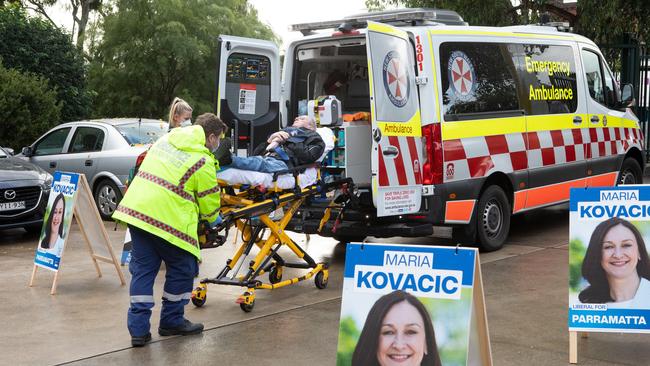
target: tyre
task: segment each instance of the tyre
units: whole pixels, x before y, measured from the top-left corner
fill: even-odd
[[[255,304],[255,300],[253,299],[250,304],[247,304],[243,302],[239,304],[241,310],[247,313],[251,312],[253,309]],[[242,295],[245,296],[250,296],[250,292],[246,292]]]
[[[279,268],[277,264],[275,265],[274,265],[269,274],[269,281],[271,284],[275,284],[281,282],[282,280],[282,269],[280,266]]]
[[[110,220],[113,213],[122,198],[122,194],[117,185],[110,180],[104,179],[99,182],[96,187],[94,196],[96,205],[103,220]]]
[[[191,300],[192,304],[197,307],[201,307],[206,303],[207,299],[207,297],[206,288],[202,287],[203,286],[198,286],[192,293]]]
[[[509,201],[505,193],[501,187],[494,185],[487,188],[481,195],[479,201],[477,211],[477,235],[481,249],[487,252],[494,251],[500,249],[504,244],[509,232],[511,213],[511,209]]]
[[[642,184],[642,170],[637,160],[631,157],[629,157],[624,160],[620,171],[618,176],[617,185]]]
[[[315,284],[318,289],[324,289],[326,288],[328,283],[328,279],[325,279],[325,276],[323,271],[320,271],[316,274],[315,279]]]

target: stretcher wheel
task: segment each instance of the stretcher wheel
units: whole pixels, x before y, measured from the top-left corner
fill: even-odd
[[[252,311],[254,307],[255,301],[254,299],[253,299],[250,304],[245,304],[247,303],[242,302],[239,304],[241,309],[242,310],[247,313]],[[242,295],[244,296],[248,296],[251,294],[248,292],[246,292]]]
[[[324,289],[326,288],[328,283],[328,279],[326,278],[325,277],[325,273],[322,271],[321,271],[317,273],[315,277],[315,283],[316,287],[320,289]]]
[[[199,285],[199,286],[195,288],[192,292],[191,298],[191,302],[197,307],[201,307],[206,303],[207,299],[207,286],[203,285]]]
[[[282,267],[275,265],[271,270],[269,274],[269,281],[271,284],[275,284],[281,282],[282,280]]]

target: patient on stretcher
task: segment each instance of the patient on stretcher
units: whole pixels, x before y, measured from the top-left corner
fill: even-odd
[[[306,116],[300,116],[295,119],[293,126],[284,129],[271,135],[267,141],[267,145],[258,147],[257,154],[261,152],[263,156],[254,156],[245,158],[232,156],[233,163],[225,167],[217,174],[218,178],[229,184],[241,184],[258,185],[266,187],[275,186],[281,189],[293,188],[295,184],[294,176],[290,174],[277,176],[277,181],[273,181],[273,173],[286,170],[298,166],[320,161],[333,149],[335,140],[334,134],[328,127],[316,128],[315,121]],[[315,168],[308,168],[299,175],[299,185],[303,188],[317,181],[317,172]],[[277,155],[290,150],[292,159],[284,160]],[[283,149],[278,154],[278,149],[274,148],[274,142]],[[301,136],[294,139],[295,135]],[[298,159],[294,158],[298,155]]]

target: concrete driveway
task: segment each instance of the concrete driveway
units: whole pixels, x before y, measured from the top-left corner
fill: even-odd
[[[128,286],[121,286],[113,267],[101,263],[104,276],[98,279],[78,228],[74,227],[62,263],[57,296],[49,295],[53,273],[39,269],[34,288],[28,285],[37,238],[26,234],[20,229],[6,231],[0,234],[0,365],[106,364],[205,365],[335,365],[345,247],[330,239],[313,236],[307,243],[304,235],[294,234],[293,238],[317,259],[330,261],[331,265],[329,287],[323,290],[316,289],[312,280],[273,291],[258,290],[255,309],[250,313],[243,313],[233,301],[243,292],[243,288],[210,285],[206,305],[200,309],[190,305],[186,308],[186,316],[193,321],[203,322],[207,330],[200,336],[160,338],[156,333],[160,306],[158,301],[152,318],[153,342],[143,349],[130,348],[130,338],[126,329],[126,310],[128,306]],[[509,242],[501,251],[481,255],[481,259],[494,365],[564,365],[568,363],[567,305],[568,211],[565,205],[514,217]],[[581,365],[650,365],[650,335],[591,333],[588,339],[579,339],[579,360]],[[235,245],[230,241],[224,247],[205,251],[200,277],[214,276],[234,251]],[[452,245],[448,240],[431,238],[403,239],[375,239],[370,242]],[[120,253],[125,230],[106,222],[115,252]],[[155,297],[161,296],[163,273],[156,282]],[[125,275],[130,278],[127,268],[123,268]]]

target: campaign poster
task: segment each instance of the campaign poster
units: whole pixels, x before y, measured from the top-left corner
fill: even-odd
[[[569,283],[569,307],[568,326],[570,331],[585,331],[646,333],[650,332],[650,259],[648,255],[648,243],[650,243],[650,186],[642,185],[633,185],[608,188],[572,189],[570,199]]]
[[[44,219],[43,226],[35,255],[34,263],[39,266],[54,271],[58,271],[61,258],[66,240],[69,234],[73,213],[75,198],[79,181],[79,174],[67,173],[55,171]]]
[[[379,364],[438,365],[453,366],[467,364],[470,347],[470,326],[474,286],[474,275],[477,252],[474,248],[455,248],[431,246],[351,243],[347,245],[337,356],[337,366],[361,366]]]

